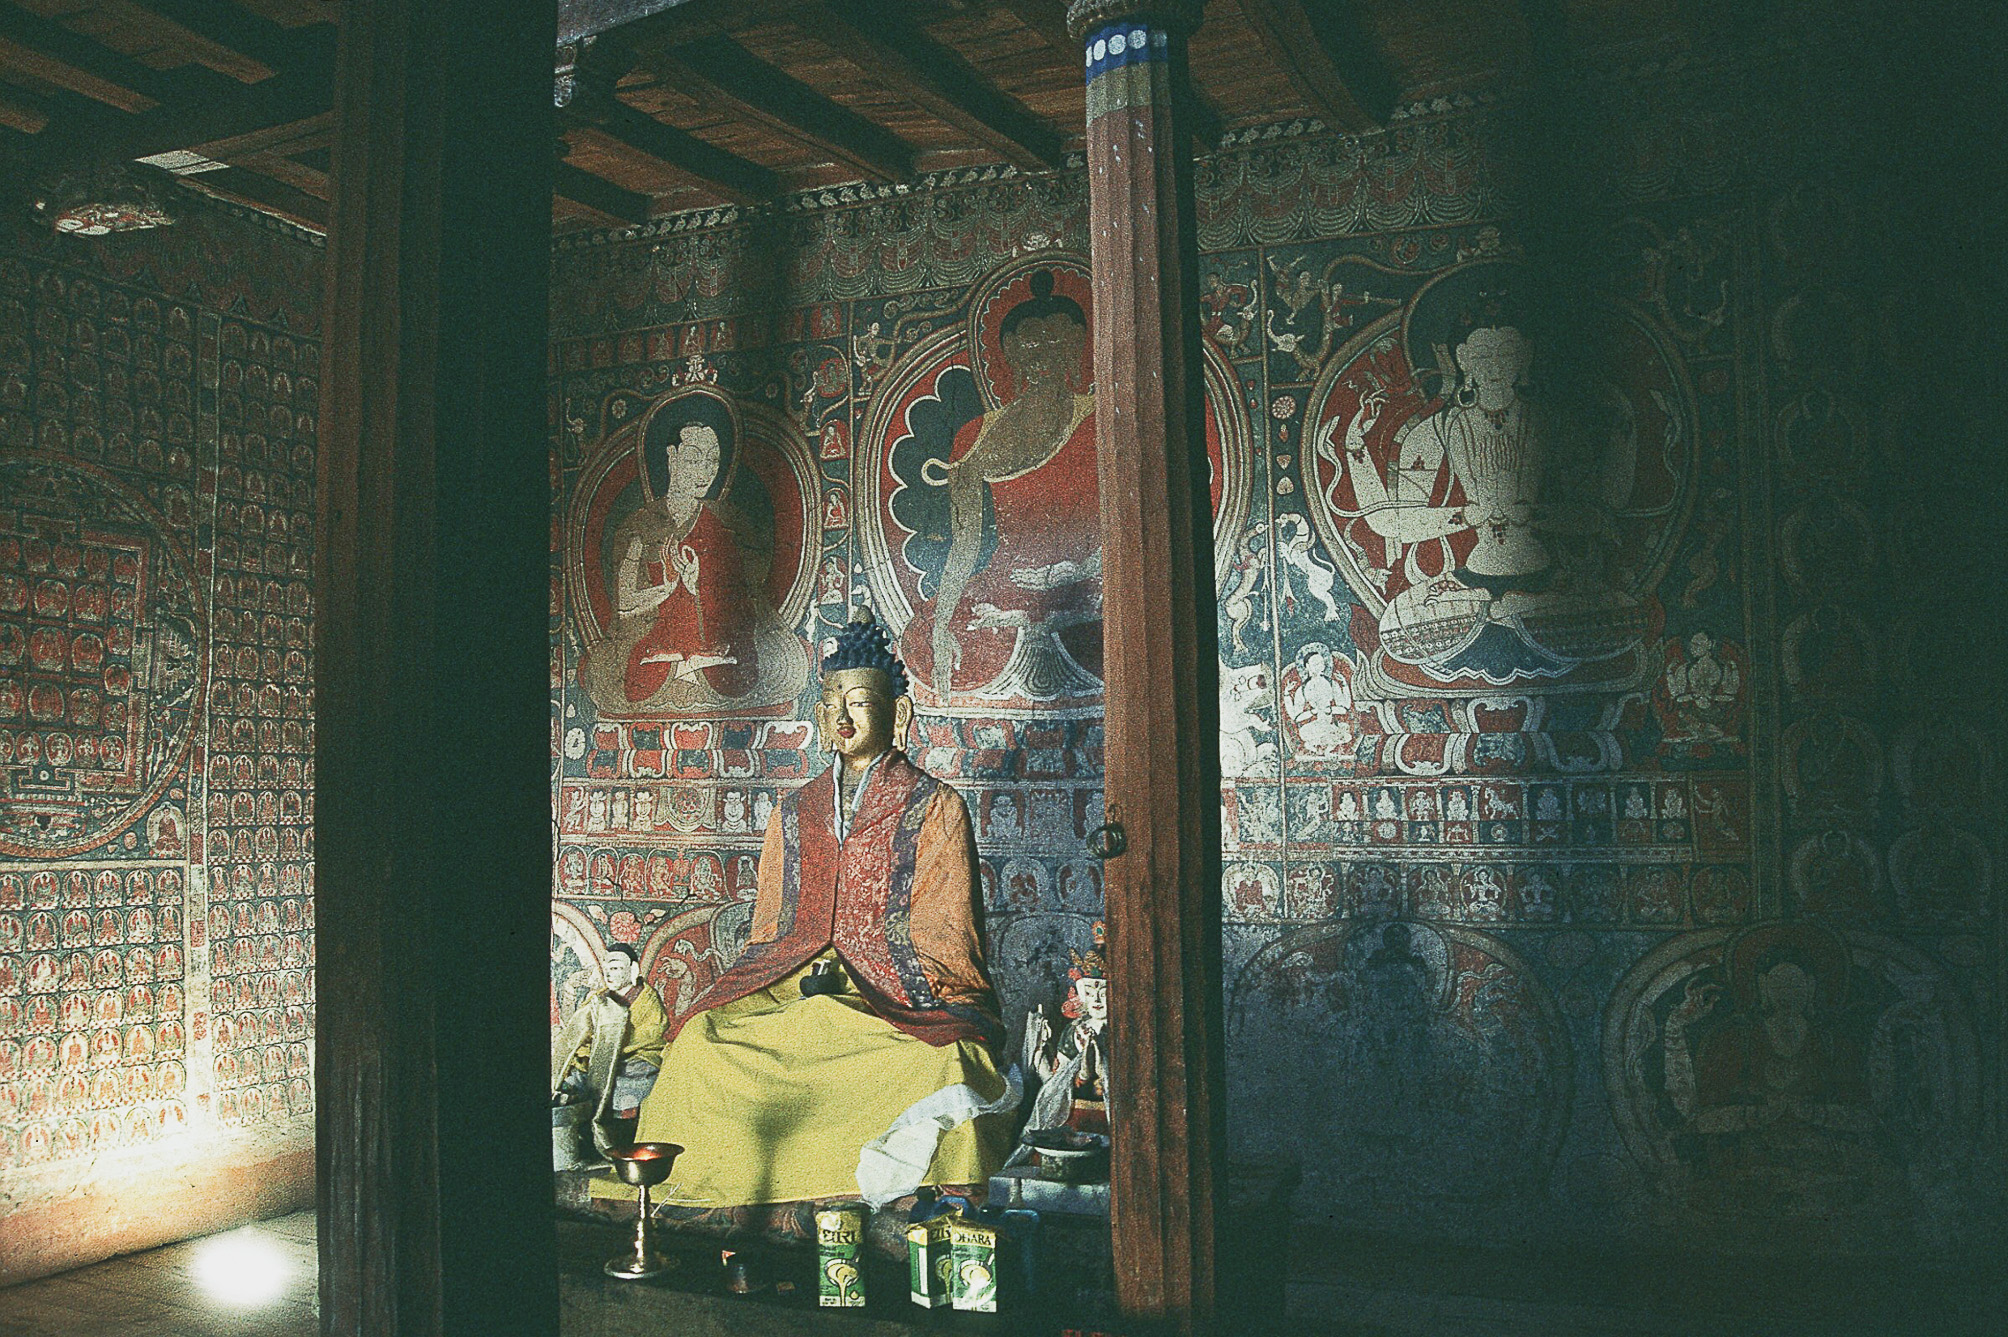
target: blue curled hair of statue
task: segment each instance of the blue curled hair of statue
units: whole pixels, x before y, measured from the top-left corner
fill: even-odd
[[[884,630],[867,610],[859,609],[852,620],[837,637],[834,650],[820,662],[824,675],[844,670],[875,669],[885,673],[890,679],[895,699],[908,694],[909,682],[905,668],[893,650]]]

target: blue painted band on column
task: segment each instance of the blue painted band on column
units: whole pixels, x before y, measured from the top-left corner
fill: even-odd
[[[1085,41],[1086,80],[1091,83],[1101,74],[1120,67],[1152,61],[1162,61],[1167,58],[1168,36],[1164,30],[1154,30],[1141,23],[1127,22],[1108,25],[1090,34]]]

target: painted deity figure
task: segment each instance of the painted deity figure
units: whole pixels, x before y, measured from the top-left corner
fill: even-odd
[[[715,668],[722,687],[744,677],[728,626],[732,615],[722,600],[743,594],[747,588],[736,545],[716,506],[706,503],[720,476],[721,452],[717,429],[709,424],[684,425],[669,452],[668,482],[660,499],[617,537],[616,602],[620,618],[650,618],[649,629],[629,652],[623,684],[630,700],[645,700],[669,678],[688,679]]]
[[[699,1209],[856,1196],[881,1206],[927,1185],[982,1186],[1003,1162],[1018,1094],[996,1061],[1002,1030],[979,933],[976,846],[968,810],[960,794],[916,768],[897,746],[912,722],[905,671],[869,614],[849,626],[826,659],[815,724],[833,764],[780,802],[766,826],[748,943],[736,962],[675,1022],[662,1078],[643,1105],[636,1137],[682,1144],[671,1202]]]
[[[1670,654],[1661,685],[1667,705],[1670,742],[1731,742],[1736,739],[1738,706],[1742,688],[1742,676],[1734,659],[1718,653],[1718,645],[1708,633],[1697,631],[1685,641],[1685,654]]]
[[[1028,1012],[1021,1060],[1023,1068],[1038,1079],[1039,1085],[1024,1130],[1025,1135],[1059,1129],[1106,1135],[1110,1132],[1108,1105],[1108,985],[1101,946],[1102,924],[1096,923],[1097,945],[1084,955],[1076,954],[1069,970],[1070,989],[1062,1011],[1068,1022],[1056,1033],[1042,1008]],[[1014,1163],[1029,1159],[1036,1149],[1022,1143],[1011,1159]]]
[[[1728,949],[1724,973],[1694,975],[1664,1024],[1664,1089],[1709,1157],[1696,1191],[1739,1201],[1782,1192],[1816,1201],[1838,1200],[1863,1190],[1882,1168],[1875,1144],[1881,1130],[1872,1105],[1866,1059],[1859,1042],[1836,1023],[1850,968],[1845,947],[1827,931],[1810,924],[1747,932]]]
[[[589,1120],[594,1146],[602,1154],[629,1141],[622,1135],[657,1079],[662,1059],[667,1014],[653,986],[641,977],[639,956],[630,945],[618,943],[609,948],[602,963],[605,985],[590,992],[561,1028],[553,1049],[553,1104],[565,1105],[591,1102]]]
[[[644,504],[616,525],[606,549],[613,618],[606,640],[588,647],[583,673],[593,698],[613,708],[684,708],[746,696],[760,684],[763,648],[772,649],[774,615],[765,588],[773,541],[732,500],[740,445],[731,406],[710,395],[689,395],[662,406],[647,423],[641,444]]]
[[[1441,405],[1404,422],[1393,431],[1385,473],[1368,444],[1390,396],[1382,387],[1367,390],[1349,419],[1333,418],[1315,447],[1336,469],[1329,503],[1337,514],[1361,520],[1386,543],[1390,568],[1404,571],[1408,585],[1391,597],[1379,621],[1382,644],[1393,658],[1439,670],[1477,671],[1498,681],[1561,674],[1576,664],[1625,652],[1637,645],[1636,601],[1606,580],[1596,548],[1616,535],[1615,522],[1635,491],[1638,450],[1633,418],[1614,388],[1597,387],[1606,403],[1594,414],[1561,414],[1550,399],[1530,394],[1534,341],[1500,312],[1490,311],[1463,324],[1454,345],[1437,347],[1448,385]],[[1355,506],[1343,507],[1335,495],[1339,475],[1350,480]],[[1434,574],[1421,560],[1432,547],[1440,552]]]
[[[1012,633],[1016,637],[1008,662],[990,682],[974,685],[983,696],[1043,699],[1100,692],[1100,679],[1076,654],[1100,660],[1080,639],[1081,632],[1101,619],[1101,569],[1093,394],[1074,388],[1088,336],[1087,316],[1075,299],[1054,291],[1053,273],[1041,269],[1030,277],[1031,294],[1004,314],[998,341],[1017,390],[1014,399],[969,421],[957,434],[949,460],[927,479],[947,487],[950,541],[940,579],[931,638],[932,685],[939,700],[948,700],[964,658],[960,634],[970,630]],[[989,523],[994,523],[994,548],[985,553]]]
[[[1353,743],[1356,732],[1352,717],[1354,703],[1349,672],[1334,656],[1328,644],[1312,641],[1301,648],[1284,678],[1284,707],[1299,745],[1300,757],[1336,757]]]

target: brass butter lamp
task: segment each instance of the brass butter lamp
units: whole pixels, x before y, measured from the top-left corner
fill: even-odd
[[[676,1158],[684,1149],[678,1144],[662,1142],[646,1142],[610,1152],[610,1160],[620,1180],[638,1189],[639,1214],[632,1250],[604,1264],[606,1275],[625,1280],[643,1280],[660,1275],[670,1269],[672,1261],[652,1247],[650,1236],[650,1189],[668,1180]]]

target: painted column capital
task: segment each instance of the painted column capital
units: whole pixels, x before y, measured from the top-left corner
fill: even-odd
[[[1126,21],[1138,22],[1154,28],[1172,30],[1187,37],[1200,26],[1205,0],[1069,0],[1066,16],[1068,31],[1079,41],[1106,26]]]

